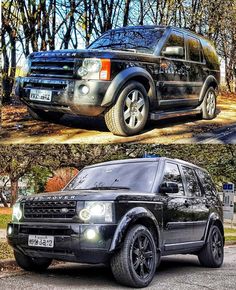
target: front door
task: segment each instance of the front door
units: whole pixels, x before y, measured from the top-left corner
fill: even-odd
[[[185,60],[186,58],[186,52],[184,34],[180,32],[174,31],[169,35],[168,41],[164,45],[162,49],[157,78],[157,92],[159,100],[160,107],[169,107],[170,105],[174,107],[183,106],[188,104],[188,88],[186,87],[188,80],[188,65]],[[179,47],[183,48],[183,55],[169,56],[164,56],[164,52],[167,47]]]
[[[193,227],[192,204],[192,199],[185,195],[185,190],[183,185],[183,181],[181,175],[179,165],[171,162],[166,162],[165,165],[164,174],[162,182],[174,182],[178,184],[179,189],[178,193],[170,194],[164,196],[163,209],[163,241],[165,245],[189,242],[193,240],[192,236],[193,232]]]

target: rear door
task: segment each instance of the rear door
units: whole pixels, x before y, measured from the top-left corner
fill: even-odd
[[[200,40],[196,37],[190,35],[186,35],[187,49],[187,63],[186,63],[188,71],[188,81],[189,79],[188,86],[188,97],[192,100],[192,104],[197,105],[198,103],[199,97],[205,78],[205,67],[206,63],[204,58],[203,49]]]

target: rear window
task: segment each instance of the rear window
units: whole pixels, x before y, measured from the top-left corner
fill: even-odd
[[[197,62],[202,62],[202,58],[201,45],[200,41],[196,38],[189,36],[188,35],[187,44],[188,42],[189,59],[189,60]]]
[[[217,195],[217,191],[215,186],[212,180],[210,174],[206,172],[199,169],[196,169],[196,172],[199,177],[205,193],[205,195],[209,196],[216,195]]]
[[[206,60],[207,64],[210,69],[219,70],[219,68],[220,62],[217,54],[214,48],[209,42],[204,39],[201,40],[201,41],[203,48],[204,56]]]

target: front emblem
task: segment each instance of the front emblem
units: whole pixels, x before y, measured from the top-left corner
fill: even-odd
[[[66,213],[64,214],[68,213],[69,209],[68,211],[68,208],[62,208],[61,211],[61,213]]]

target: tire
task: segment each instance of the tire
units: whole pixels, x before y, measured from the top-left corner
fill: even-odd
[[[46,258],[33,258],[23,254],[24,253],[19,252],[14,250],[14,253],[15,259],[18,265],[23,269],[27,271],[41,272],[45,270],[49,267],[52,262],[52,259]]]
[[[105,122],[108,128],[113,134],[123,136],[127,136],[136,134],[140,132],[145,126],[148,118],[149,110],[149,102],[148,98],[147,93],[144,87],[141,83],[135,81],[131,81],[126,84],[119,95],[117,100],[115,104],[106,110],[105,115]]]
[[[223,263],[224,255],[224,243],[222,235],[218,227],[216,226],[211,226],[207,242],[200,252],[198,254],[198,258],[201,265],[207,267],[216,268],[220,267]]]
[[[121,284],[132,287],[137,288],[145,287],[149,285],[153,278],[155,274],[156,268],[158,263],[155,243],[151,233],[147,228],[141,225],[137,225],[129,230],[124,240],[124,243],[121,249],[112,256],[111,261],[111,269],[114,276],[117,281]],[[146,258],[144,257],[146,252]]]
[[[65,114],[58,112],[47,112],[43,110],[37,109],[33,109],[28,107],[28,113],[30,114],[33,119],[43,121],[57,121],[62,118],[62,116]]]
[[[216,115],[216,106],[217,102],[216,93],[213,87],[210,87],[206,92],[206,93],[203,100],[201,107],[202,111],[202,118],[208,120],[209,120],[213,119]]]

